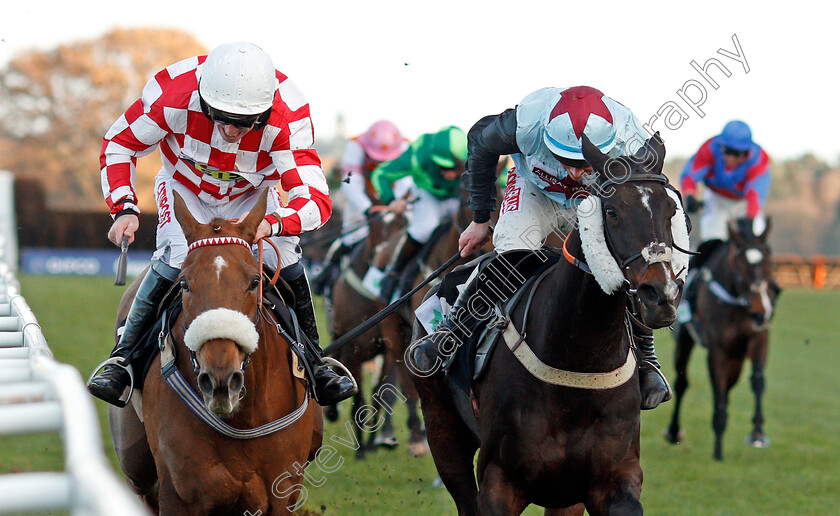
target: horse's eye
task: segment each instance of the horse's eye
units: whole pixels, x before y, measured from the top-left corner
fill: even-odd
[[[183,292],[189,292],[189,285],[186,279],[181,279],[180,282],[180,286]]]
[[[259,287],[260,283],[260,278],[253,278],[248,288],[252,291],[256,290]]]
[[[607,207],[605,210],[605,214],[606,213],[608,217],[615,219],[618,215],[615,209],[611,207]]]

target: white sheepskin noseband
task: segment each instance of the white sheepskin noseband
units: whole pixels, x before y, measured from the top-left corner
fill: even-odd
[[[673,243],[675,247],[686,250],[690,248],[688,229],[686,219],[681,202],[678,195],[671,188],[667,188],[666,192],[672,198],[676,204],[676,211],[671,220],[671,227]],[[688,271],[689,259],[689,255],[676,249],[674,249],[671,265],[674,272],[678,274],[677,278],[685,280]]]
[[[251,353],[257,349],[259,336],[255,326],[249,318],[240,312],[225,308],[216,308],[202,313],[192,321],[184,336],[184,342],[188,349],[197,352],[205,342],[215,339],[228,339],[234,341],[247,353]]]
[[[618,264],[611,254],[605,240],[600,198],[590,195],[579,204],[577,211],[580,237],[585,260],[599,285],[605,293],[612,294],[618,291],[624,282],[624,277]],[[673,243],[679,248],[689,249],[688,231],[681,203],[677,194],[670,189],[666,189],[667,194],[675,201],[677,208],[675,215],[671,218],[671,226]],[[672,270],[678,274],[678,279],[684,279],[688,271],[689,256],[675,249],[668,253]]]
[[[624,277],[617,263],[611,254],[606,243],[603,225],[603,218],[600,198],[591,194],[579,204],[577,210],[580,237],[585,260],[599,285],[605,293],[612,294],[619,290],[624,281]]]

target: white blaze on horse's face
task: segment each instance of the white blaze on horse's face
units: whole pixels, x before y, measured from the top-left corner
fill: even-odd
[[[213,262],[216,270],[217,277],[220,281],[221,274],[224,268],[228,267],[228,264],[222,256],[217,256]]]
[[[654,192],[651,188],[644,186],[637,185],[636,188],[640,195],[640,201],[645,208],[647,209],[651,216],[651,219],[653,219],[653,215],[652,210],[650,204],[650,195]]]
[[[745,257],[748,263],[752,265],[755,265],[759,263],[764,259],[764,255],[759,249],[755,248],[750,248],[745,251]]]
[[[647,263],[652,265],[661,262],[663,266],[672,266],[673,249],[664,243],[652,242],[642,249],[641,254],[643,258]],[[674,275],[669,273],[666,267],[666,274],[667,282],[664,289],[664,294],[667,301],[672,302],[676,299],[679,294],[679,287],[674,279]]]

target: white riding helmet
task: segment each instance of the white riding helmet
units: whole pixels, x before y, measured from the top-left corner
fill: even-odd
[[[544,142],[551,152],[560,157],[572,160],[584,160],[581,148],[581,137],[583,133],[605,154],[615,145],[616,130],[613,124],[613,115],[604,99],[609,99],[600,90],[586,86],[577,86],[563,90],[557,102],[550,107],[545,116]]]
[[[215,110],[238,115],[257,115],[268,111],[272,106],[276,88],[276,73],[275,68],[268,54],[253,44],[242,42],[235,42],[221,45],[210,52],[202,66],[199,84],[199,93],[203,101]]]

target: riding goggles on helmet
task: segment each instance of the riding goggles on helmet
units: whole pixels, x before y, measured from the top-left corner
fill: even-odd
[[[250,129],[259,124],[263,124],[267,121],[271,111],[270,109],[264,113],[252,114],[236,114],[218,110],[214,108],[201,99],[200,102],[202,111],[212,122],[224,125],[230,125],[240,129]]]
[[[745,157],[749,154],[749,150],[740,150],[729,147],[723,146],[723,154],[737,158]]]

